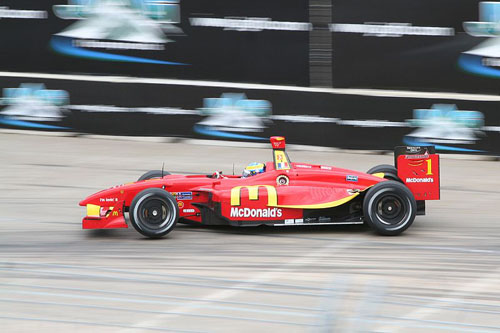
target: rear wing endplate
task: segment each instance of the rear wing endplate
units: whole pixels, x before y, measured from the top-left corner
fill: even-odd
[[[397,169],[398,176],[410,190],[414,195],[416,200],[440,200],[440,176],[439,155],[435,153],[435,146],[400,146],[395,148],[394,159],[395,157],[395,165]]]

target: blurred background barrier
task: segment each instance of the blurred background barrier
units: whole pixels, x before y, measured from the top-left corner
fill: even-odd
[[[285,136],[292,143],[358,149],[392,150],[396,145],[430,143],[435,144],[440,151],[497,154],[500,150],[500,120],[497,108],[500,98],[471,96],[451,94],[445,99],[426,94],[395,92],[388,98],[386,92],[288,88],[267,87],[263,85],[215,84],[211,86],[199,85],[185,85],[183,81],[148,81],[141,83],[120,79],[116,82],[96,82],[94,77],[87,77],[88,81],[81,78],[71,79],[1,78],[0,84],[16,87],[4,89],[3,108],[0,120],[3,127],[33,129],[57,130],[114,135],[149,136],[176,136],[266,142],[271,135],[278,133]]]
[[[2,53],[0,126],[10,128],[69,131],[115,135],[183,136],[260,142],[272,134],[286,135],[291,143],[361,149],[391,150],[396,145],[433,144],[442,152],[455,152],[499,154],[500,116],[497,111],[500,50],[496,43],[500,30],[500,2],[461,1],[459,5],[450,0],[412,2],[385,0],[373,4],[366,1],[306,0],[265,2],[178,0],[89,0],[27,1],[2,1],[0,17]],[[391,91],[356,90],[352,88],[395,89]],[[411,93],[403,90],[420,90],[424,93]]]
[[[70,72],[138,76],[148,76],[229,81],[283,83],[298,85],[308,85],[308,40],[310,25],[308,21],[308,0],[243,1],[225,0],[214,1],[196,0],[170,0],[166,1],[146,0],[25,0],[4,0],[1,5],[5,9],[0,14],[2,52],[0,56],[2,68],[14,71],[51,72]],[[24,12],[24,18],[6,18],[10,10],[39,11],[38,17],[33,18]]]

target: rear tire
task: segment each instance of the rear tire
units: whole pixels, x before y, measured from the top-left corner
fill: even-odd
[[[142,191],[137,194],[133,200],[130,207],[129,214],[131,223],[136,230],[143,235],[152,238],[161,238],[170,232],[175,226],[179,218],[179,209],[176,199],[169,193],[163,189],[155,188],[150,188]]]
[[[414,197],[410,190],[404,185],[395,181],[382,181],[384,182],[378,183],[368,190],[363,202],[363,208],[365,223],[381,235],[398,235],[410,227],[414,220],[416,215],[416,202]]]
[[[397,170],[394,166],[390,165],[382,164],[384,165],[380,165],[373,167],[366,172],[368,174],[380,173],[384,173],[384,178],[387,179],[397,181],[402,183],[402,181],[398,176]]]
[[[162,176],[169,175],[170,175],[170,173],[165,171],[162,172],[161,170],[152,170],[145,173],[140,177],[139,177],[138,181],[146,180],[151,179],[158,178],[162,178]]]

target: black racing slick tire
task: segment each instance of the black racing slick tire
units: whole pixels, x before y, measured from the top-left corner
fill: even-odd
[[[138,193],[133,200],[129,210],[129,214],[131,223],[136,230],[143,235],[152,238],[161,238],[170,232],[175,226],[179,218],[179,209],[176,199],[168,192],[159,188],[149,188]]]
[[[161,170],[152,170],[145,173],[140,177],[139,177],[138,181],[146,180],[156,178],[162,178],[162,174],[163,176],[167,175],[170,175],[170,173],[165,171],[162,172]]]
[[[369,189],[363,201],[363,208],[365,223],[381,235],[398,235],[410,227],[415,218],[417,209],[415,199],[412,193],[404,184],[394,181],[389,180],[378,183]]]
[[[398,176],[397,170],[394,166],[385,164],[381,165],[380,165],[373,167],[366,172],[367,174],[384,173],[384,178],[387,179],[397,181],[402,183],[401,179]]]

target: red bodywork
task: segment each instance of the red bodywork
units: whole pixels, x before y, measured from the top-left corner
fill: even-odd
[[[266,172],[246,178],[239,176],[224,176],[217,178],[205,175],[167,175],[162,178],[140,181],[116,186],[96,193],[79,202],[81,206],[87,206],[87,216],[83,218],[83,229],[124,228],[128,227],[124,214],[137,194],[146,188],[162,188],[175,196],[178,203],[181,222],[191,222],[203,224],[227,224],[240,226],[266,224],[272,225],[327,224],[349,219],[353,221],[361,220],[362,216],[356,213],[365,191],[377,183],[386,181],[382,175],[374,175],[330,166],[301,163],[291,163],[285,151],[285,140],[281,137],[272,137],[271,141],[274,161],[266,163]],[[428,174],[422,175],[420,169],[423,164],[427,165],[426,158],[432,159],[437,171],[432,177],[437,177],[437,182],[415,182],[409,187],[418,200],[437,199],[435,185],[439,197],[439,162],[437,155],[433,154],[419,158],[417,163],[400,162],[402,179],[409,178],[429,178]],[[407,161],[417,161],[417,159],[407,159]],[[407,177],[409,171],[412,177]]]

